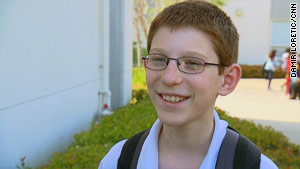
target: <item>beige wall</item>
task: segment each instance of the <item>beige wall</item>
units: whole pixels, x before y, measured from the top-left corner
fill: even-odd
[[[270,14],[271,0],[230,0],[230,3],[223,7],[225,11],[231,18],[233,22],[236,26],[238,30],[240,37],[239,60],[237,61],[241,64],[248,64],[252,65],[257,64],[262,64],[266,58],[268,54],[269,49],[270,29]],[[240,14],[240,16],[237,15]]]

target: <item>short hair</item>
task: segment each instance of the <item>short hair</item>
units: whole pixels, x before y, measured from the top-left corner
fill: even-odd
[[[239,36],[237,31],[234,25],[229,17],[220,9],[216,6],[207,2],[203,1],[186,1],[179,3],[175,4],[168,7],[158,14],[152,22],[149,30],[147,42],[147,49],[148,53],[149,53],[154,35],[159,28],[164,27],[170,28],[172,30],[180,28],[188,27],[190,26],[207,34],[213,44],[213,48],[217,55],[219,59],[219,64],[224,65],[219,68],[219,75],[223,74],[224,68],[223,66],[228,66],[234,63],[237,63],[238,56]]]

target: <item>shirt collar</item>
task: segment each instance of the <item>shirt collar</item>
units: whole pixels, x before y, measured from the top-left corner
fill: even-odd
[[[137,167],[139,169],[158,169],[158,138],[160,130],[161,130],[162,124],[158,118],[153,125],[148,136],[143,145]],[[212,140],[208,150],[208,152],[205,158],[202,163],[200,169],[214,169],[215,167],[216,162],[219,150],[223,140],[226,133],[226,129],[228,125],[229,124],[225,121],[220,119],[216,111],[214,109],[214,116],[215,126]]]

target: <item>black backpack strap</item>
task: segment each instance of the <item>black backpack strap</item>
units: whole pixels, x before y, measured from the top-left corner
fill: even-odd
[[[150,129],[148,129],[139,133],[127,140],[123,146],[120,156],[118,160],[117,169],[136,169],[139,156],[144,142],[150,131]]]
[[[234,160],[236,147],[239,139],[239,134],[236,132],[228,128],[227,127],[225,137],[223,140],[218,156],[215,169],[233,169],[233,162]]]
[[[259,148],[253,143],[248,139],[234,130],[233,128],[229,127],[228,126],[225,137],[220,148],[216,165],[216,169],[259,169],[260,167],[260,162],[261,152]]]
[[[226,134],[221,146],[218,156],[216,165],[216,169],[259,169],[260,167],[261,156],[261,152],[259,148],[253,143],[248,139],[240,134],[230,127],[227,127]],[[150,129],[141,132],[126,141],[122,149],[118,162],[117,169],[136,169],[139,156],[144,142],[150,131]]]
[[[259,148],[252,142],[248,139],[242,135],[240,135],[237,146],[235,154],[234,164],[233,168],[236,169],[242,169],[240,168],[247,169],[259,169],[260,167],[261,156],[261,152]]]

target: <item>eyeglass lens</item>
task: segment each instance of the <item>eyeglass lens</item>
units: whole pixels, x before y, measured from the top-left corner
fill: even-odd
[[[166,68],[168,64],[169,60],[176,60],[178,65],[178,69],[181,71],[188,73],[199,73],[203,71],[205,66],[205,64],[203,60],[197,58],[191,57],[182,57],[178,59],[172,59],[162,55],[148,55],[148,58],[146,62],[146,66],[151,69],[156,70],[161,70]]]

